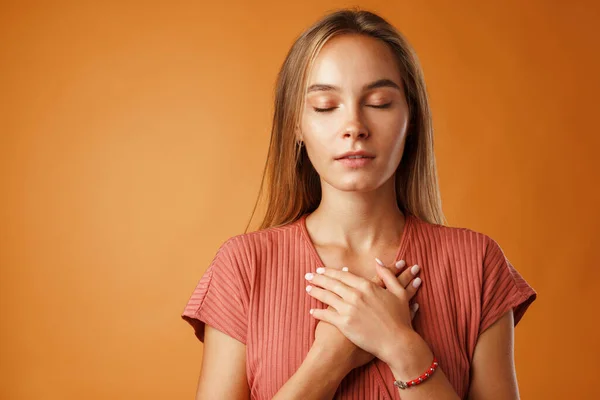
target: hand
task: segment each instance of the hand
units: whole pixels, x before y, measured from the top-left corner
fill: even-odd
[[[334,353],[334,358],[347,366],[348,371],[361,366],[371,361],[374,357],[372,354],[358,347],[341,333],[340,330],[333,325],[324,321],[319,321],[316,328],[314,346],[323,348],[330,352]],[[402,287],[406,287],[412,282],[415,275],[411,272],[411,268],[404,268],[406,263],[402,260],[390,267],[385,267],[395,275],[398,274],[397,280]],[[385,288],[385,283],[381,278],[379,272],[370,280],[379,287]],[[415,307],[411,309],[411,319],[414,318],[419,305],[415,303]],[[330,305],[327,310],[335,310]]]
[[[371,281],[351,273],[329,268],[318,269],[316,275],[307,274],[307,280],[314,284],[307,287],[307,293],[331,307],[327,309],[312,309],[312,316],[333,325],[350,341],[356,346],[386,362],[386,356],[398,348],[398,341],[415,335],[411,321],[414,316],[408,304],[418,289],[421,279],[417,278],[411,281],[410,269],[399,277],[410,278],[400,282],[388,268],[377,262],[376,267],[377,274],[386,286],[387,290]],[[351,361],[357,363],[366,359],[363,354],[352,351]],[[334,343],[327,346],[348,346],[339,338],[335,338]]]

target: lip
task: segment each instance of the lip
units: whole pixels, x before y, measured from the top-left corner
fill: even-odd
[[[346,158],[343,158],[336,160],[346,167],[351,168],[359,168],[364,167],[368,165],[373,162],[373,158],[360,158],[356,159]]]
[[[363,150],[358,150],[360,151],[352,151],[341,154],[343,155],[338,156],[334,159],[339,160],[340,160],[350,156],[363,156],[368,157],[371,159],[375,157],[374,155],[368,152]]]

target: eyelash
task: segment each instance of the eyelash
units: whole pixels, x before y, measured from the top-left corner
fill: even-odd
[[[368,107],[370,107],[378,109],[385,109],[390,107],[392,103],[390,101],[390,103],[379,105],[372,105]],[[325,108],[314,108],[313,106],[315,112],[328,112],[333,110],[337,107]]]

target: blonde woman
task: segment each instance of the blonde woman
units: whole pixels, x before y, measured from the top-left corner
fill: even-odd
[[[271,140],[261,193],[266,192],[266,214],[258,231],[233,236],[224,242],[190,298],[182,317],[192,325],[204,348],[197,399],[217,399],[519,399],[513,356],[513,329],[537,295],[506,258],[498,244],[488,236],[468,229],[445,226],[437,181],[430,110],[422,73],[414,52],[400,33],[382,18],[370,12],[348,9],[328,14],[304,32],[292,46],[278,75]]]

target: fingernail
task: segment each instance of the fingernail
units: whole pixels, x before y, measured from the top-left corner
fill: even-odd
[[[312,273],[306,273],[305,275],[305,279],[308,280],[312,280],[314,276]]]
[[[325,272],[325,268],[321,267],[320,267],[316,269],[316,272],[319,274],[323,274]]]
[[[309,292],[312,290],[312,286],[308,285],[307,287],[306,285],[306,291]]]
[[[420,268],[418,265],[414,265],[411,269],[411,273],[414,275],[415,275],[419,272]]]
[[[422,282],[421,278],[418,277],[414,279],[413,283],[413,287],[418,288]]]
[[[413,312],[415,312],[419,309],[419,305],[418,303],[414,303],[412,307]]]
[[[310,309],[309,312],[312,316],[312,313],[313,315],[314,309]]]
[[[347,272],[349,270],[348,267],[344,267],[343,266],[342,271]]]
[[[406,264],[407,263],[403,260],[399,260],[401,261],[396,262],[395,266],[399,269],[405,266]]]
[[[385,265],[382,261],[377,258],[375,258],[376,261],[380,266],[385,267]]]

